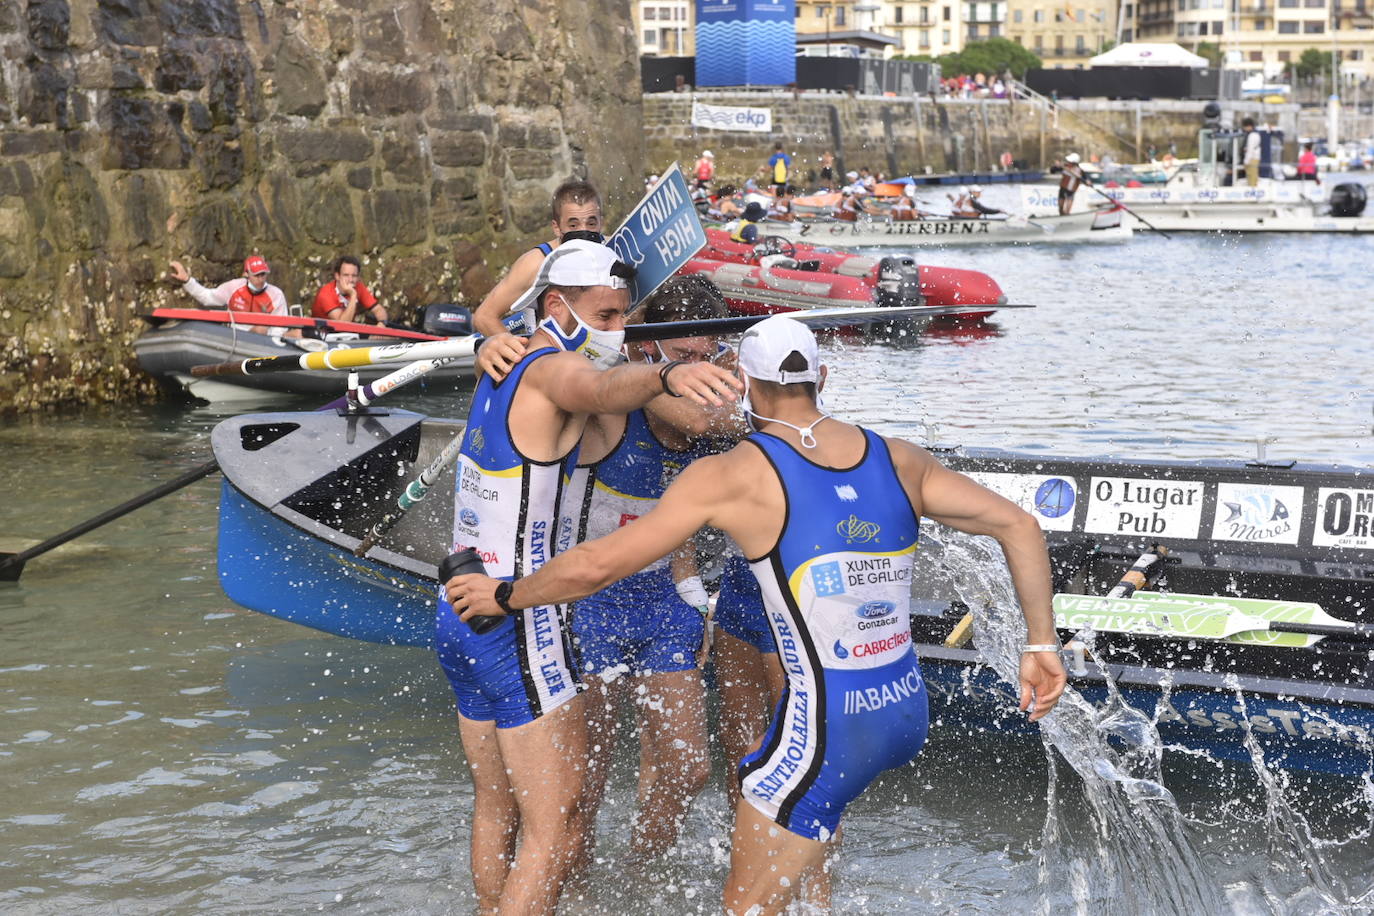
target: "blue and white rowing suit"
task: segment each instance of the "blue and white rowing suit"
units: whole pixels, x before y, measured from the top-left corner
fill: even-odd
[[[479,552],[489,576],[507,580],[530,575],[553,555],[566,466],[576,462],[577,446],[561,458],[546,462],[535,461],[521,454],[509,434],[508,418],[516,391],[532,362],[560,351],[550,346],[527,353],[499,384],[484,374],[477,384],[460,453],[455,492],[454,550],[472,547]],[[478,634],[458,618],[442,593],[436,617],[436,652],[456,694],[459,711],[466,718],[512,727],[531,722],[574,697],[581,687],[568,632],[566,606],[541,606],[517,611],[488,633]]]
[[[635,674],[689,670],[696,667],[695,655],[704,635],[702,615],[678,596],[671,573],[669,559],[663,558],[635,574],[577,602],[573,616],[573,630],[584,673],[597,673],[618,668]],[[560,525],[560,541],[570,544],[605,536],[653,509],[672,480],[698,453],[694,450],[679,452],[664,445],[653,432],[643,409],[627,414],[625,430],[617,446],[601,461],[577,467],[570,480]]]
[[[833,836],[844,810],[881,771],[910,762],[925,743],[928,720],[927,695],[910,635],[909,592],[920,524],[896,473],[886,443],[875,433],[863,429],[867,444],[863,458],[851,469],[830,469],[813,463],[776,436],[757,432],[749,438],[767,456],[782,485],[787,505],[782,533],[772,551],[749,563],[759,583],[788,684],[760,749],[745,758],[740,767],[742,796],[785,829],[817,840]]]

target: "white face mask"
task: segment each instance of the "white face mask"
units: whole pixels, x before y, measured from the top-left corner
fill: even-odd
[[[622,351],[625,334],[624,330],[614,331],[604,331],[589,327],[569,305],[567,310],[574,320],[575,326],[571,334],[565,333],[552,315],[547,316],[538,326],[547,332],[561,349],[581,353],[600,369],[611,368],[625,361]]]
[[[748,375],[742,374],[744,389],[739,402],[746,420],[757,430],[761,424],[757,421],[777,423],[792,429],[799,433],[801,445],[808,449],[814,449],[817,444],[814,434],[814,427],[831,416],[823,409],[823,405],[818,392],[816,404],[817,408],[820,412],[820,416],[804,428],[779,419],[766,417],[757,413],[753,409],[749,394],[750,380]]]
[[[255,293],[261,293],[266,287],[267,283],[265,279],[257,281],[250,278],[247,283],[248,288]]]

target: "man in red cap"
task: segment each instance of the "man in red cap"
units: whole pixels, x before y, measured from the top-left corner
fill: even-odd
[[[212,289],[206,288],[191,276],[180,261],[170,261],[170,277],[182,285],[183,290],[203,306],[209,308],[225,308],[235,312],[268,314],[284,316],[288,315],[287,301],[281,289],[267,282],[270,267],[261,255],[252,255],[244,260],[244,276],[227,281]],[[299,336],[299,331],[291,331],[284,336]],[[266,328],[254,328],[265,333]]]

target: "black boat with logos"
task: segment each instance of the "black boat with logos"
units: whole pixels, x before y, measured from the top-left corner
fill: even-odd
[[[1275,766],[1343,774],[1369,772],[1374,712],[1374,583],[1374,476],[1362,469],[1327,465],[1202,461],[1180,462],[1057,458],[961,448],[938,454],[942,461],[1019,503],[1040,521],[1050,547],[1056,579],[1056,615],[1065,637],[1091,627],[1092,651],[1076,662],[1070,684],[1094,702],[1106,700],[1108,672],[1129,703],[1154,718],[1164,742],[1222,758],[1251,759],[1246,739],[1253,739]],[[219,576],[227,595],[243,606],[349,638],[416,646],[430,645],[439,564],[451,545],[453,467],[435,473],[431,495],[380,536],[372,534],[422,468],[429,468],[462,432],[462,423],[399,410],[373,410],[342,416],[329,412],[244,415],[222,422],[213,433],[214,452],[224,475],[219,528]],[[1002,732],[1034,731],[1017,711],[1014,689],[995,675],[975,645],[945,645],[970,605],[949,586],[950,541],[927,523],[913,584],[912,637],[941,720]],[[1167,551],[1156,586],[1122,599],[1101,598],[1144,553]]]

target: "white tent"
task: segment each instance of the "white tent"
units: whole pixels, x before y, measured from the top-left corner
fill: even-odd
[[[1121,44],[1104,53],[1089,59],[1090,66],[1161,66],[1202,68],[1210,65],[1207,59],[1192,53],[1175,43],[1134,42]]]

